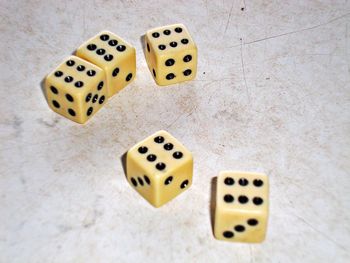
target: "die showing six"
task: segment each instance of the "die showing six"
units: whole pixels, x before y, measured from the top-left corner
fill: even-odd
[[[161,130],[143,140],[135,145],[127,152],[126,167],[127,180],[133,188],[151,204],[157,208],[168,202],[190,187],[192,183],[193,167],[193,161],[192,154],[176,139],[172,135],[165,131]]]
[[[195,78],[197,70],[197,49],[196,45],[185,26],[182,24],[176,24],[155,28],[148,31],[145,36],[145,57],[149,68],[157,84],[163,86],[190,80]]]
[[[48,103],[52,110],[61,115],[69,119],[78,123],[84,123],[96,113],[104,104],[106,102],[107,96],[106,80],[104,71],[100,68],[76,56],[71,56],[66,59],[52,72],[45,78],[45,91]]]
[[[106,75],[108,95],[108,99],[132,82],[136,74],[136,52],[134,47],[120,37],[108,31],[103,31],[101,32],[84,43],[78,48],[76,54],[80,57],[98,66],[104,70]]]
[[[257,173],[239,172],[225,171],[220,173],[217,179],[216,190],[216,202],[214,228],[214,234],[217,239],[232,242],[247,242],[256,243],[261,242],[265,239],[268,217],[268,198],[269,188],[268,177],[264,174]]]

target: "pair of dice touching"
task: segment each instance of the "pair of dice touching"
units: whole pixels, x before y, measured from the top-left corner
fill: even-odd
[[[193,158],[191,152],[186,149],[180,142],[171,135],[165,131],[159,131],[133,146],[127,153],[126,160],[126,171],[127,179],[131,186],[153,206],[159,207],[166,203],[187,189],[192,185],[193,169]],[[252,242],[261,242],[265,239],[268,217],[268,197],[269,187],[268,178],[265,174],[241,172],[224,171],[220,173],[216,181],[216,199],[214,226],[214,234],[217,239],[229,241]]]
[[[78,123],[84,123],[90,118],[105,104],[107,100],[126,86],[134,79],[136,72],[136,55],[135,48],[118,36],[108,31],[103,31],[83,44],[77,49],[76,56],[70,56],[51,73],[47,77],[45,83],[45,91],[49,106],[56,112]],[[191,80],[195,77],[197,69],[197,48],[185,26],[181,24],[174,24],[149,30],[144,37],[145,55],[148,66],[155,80],[158,85],[168,85],[184,81]]]

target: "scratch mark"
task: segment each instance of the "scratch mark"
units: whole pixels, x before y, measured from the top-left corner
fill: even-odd
[[[330,236],[324,233],[318,229],[316,228],[305,220],[305,219],[297,215],[293,215],[301,221],[306,225],[316,232],[318,233],[326,239],[328,240],[346,252],[348,252],[346,248],[329,237]]]
[[[323,23],[317,25],[302,29],[288,32],[263,38],[255,40],[248,42],[246,42],[242,45],[247,45],[255,43],[272,39],[284,36],[298,33],[306,31],[311,30],[327,25],[350,15],[350,12],[335,18]],[[243,44],[238,44],[236,45],[227,47],[230,48],[237,47]]]
[[[241,39],[240,57],[241,55],[241,63],[243,75],[245,86],[245,87],[247,94],[249,105],[251,102],[249,90],[247,84],[245,70],[245,68],[243,56],[243,42]]]
[[[233,7],[235,5],[232,3],[229,14],[226,24],[224,32],[223,36],[224,35],[225,35],[229,25],[231,19]]]

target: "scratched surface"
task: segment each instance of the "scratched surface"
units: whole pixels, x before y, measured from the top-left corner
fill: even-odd
[[[0,5],[0,60],[1,64],[0,113],[0,262],[301,262],[350,262],[350,1],[259,1],[172,1],[66,1],[2,1]],[[40,86],[43,77],[85,40],[105,28],[120,35],[137,48],[137,76],[135,81],[112,99],[90,122],[83,126],[71,122],[49,110]],[[270,175],[271,195],[269,228],[266,242],[256,245],[227,243],[215,240],[212,235],[210,221],[211,180],[223,169],[262,171]],[[160,129],[166,129],[181,141],[193,152],[195,159],[194,184],[189,190],[160,209],[153,209],[126,183],[119,158],[131,145]],[[195,81],[162,88],[156,86],[147,68],[139,38],[147,29],[180,21],[188,27],[198,46],[199,52],[198,74]]]

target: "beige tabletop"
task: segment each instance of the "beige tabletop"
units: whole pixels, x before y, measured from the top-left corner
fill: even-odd
[[[346,0],[330,1],[159,1],[102,1],[0,0],[0,60],[1,64],[0,97],[0,262],[215,262],[282,262],[350,262],[350,2]],[[135,81],[116,95],[85,125],[76,124],[58,115],[49,109],[41,89],[42,79],[83,42],[105,28],[119,35],[137,48],[137,75]],[[263,244],[226,243],[213,238],[210,221],[211,180],[222,170],[238,170],[264,172],[270,176],[270,217],[267,238]],[[153,208],[132,189],[125,180],[120,158],[131,146],[159,129],[165,129],[181,141],[194,154],[195,164],[193,185],[189,190],[159,209]],[[154,82],[145,62],[140,38],[148,29],[174,23],[185,23],[199,47],[198,75],[194,81],[160,88]]]

